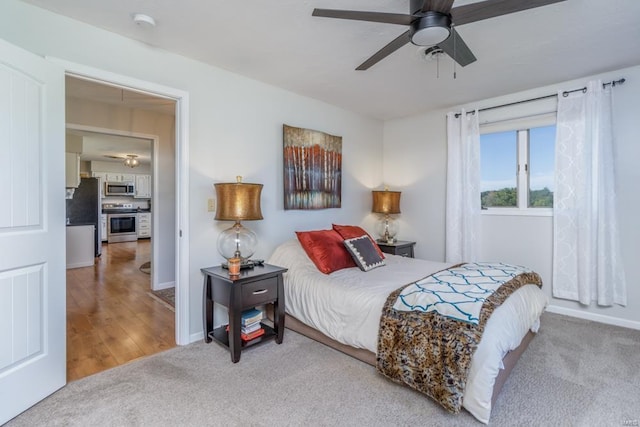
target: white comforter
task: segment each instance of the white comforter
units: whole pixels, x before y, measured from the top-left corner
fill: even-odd
[[[411,283],[450,266],[451,264],[406,258],[385,254],[386,265],[364,273],[356,267],[340,270],[328,275],[320,273],[295,238],[278,247],[267,263],[290,269],[284,276],[285,302],[286,312],[306,324],[339,342],[376,353],[379,323],[383,305],[390,293],[401,286]],[[491,410],[491,400],[494,382],[507,352],[517,347],[528,330],[537,331],[540,317],[547,303],[545,294],[536,285],[526,285],[515,292],[494,312],[486,325],[482,340],[473,356],[462,406],[483,423],[488,423]]]

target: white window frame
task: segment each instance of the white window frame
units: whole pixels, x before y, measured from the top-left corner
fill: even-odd
[[[517,193],[518,207],[484,207],[481,211],[482,215],[534,216],[540,216],[549,217],[553,215],[553,208],[529,207],[529,157],[529,129],[534,128],[555,125],[556,121],[555,112],[506,120],[480,124],[480,135],[508,131],[516,131],[517,157],[516,165],[517,170],[516,175]]]

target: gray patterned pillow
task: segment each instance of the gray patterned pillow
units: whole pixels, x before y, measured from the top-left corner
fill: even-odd
[[[368,271],[374,268],[385,265],[384,259],[380,256],[376,249],[374,244],[367,234],[359,237],[344,240],[344,244],[346,248],[359,268],[364,271]]]

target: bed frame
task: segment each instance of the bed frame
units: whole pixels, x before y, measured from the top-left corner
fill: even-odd
[[[294,317],[286,313],[285,322],[285,327],[344,353],[375,367],[376,365],[376,355],[370,351],[349,346],[338,342],[332,339],[315,329],[303,323]],[[492,406],[494,405],[499,394],[507,378],[523,352],[524,352],[535,335],[532,331],[528,331],[517,348],[507,353],[503,359],[504,369],[500,370],[494,384],[492,395]]]

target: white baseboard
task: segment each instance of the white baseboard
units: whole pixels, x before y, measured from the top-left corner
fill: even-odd
[[[66,269],[70,269],[86,267],[92,266],[96,263],[95,262],[92,258],[90,261],[83,261],[75,263],[68,264],[66,265]]]
[[[204,340],[204,332],[196,332],[198,333],[191,334],[189,337],[189,343],[194,343],[192,342],[200,341]]]
[[[169,281],[171,282],[166,282],[157,284],[153,289],[155,291],[171,288],[175,287],[175,281]]]
[[[545,310],[549,312],[597,322],[617,326],[633,329],[640,330],[640,322],[629,320],[588,312],[553,305],[549,305]]]

